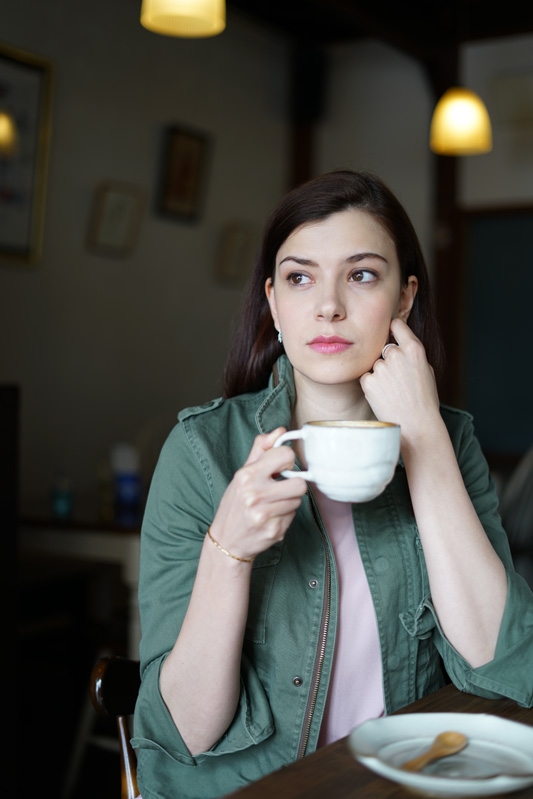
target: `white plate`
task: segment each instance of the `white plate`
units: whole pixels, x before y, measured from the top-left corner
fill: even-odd
[[[356,759],[378,774],[403,785],[415,792],[430,797],[488,796],[516,791],[533,784],[533,727],[488,714],[436,713],[414,713],[383,717],[366,722],[353,730],[348,739],[349,746]],[[428,748],[437,734],[445,731],[456,731],[464,733],[470,741],[463,751],[430,764],[420,774],[400,770],[402,764],[420,754]]]

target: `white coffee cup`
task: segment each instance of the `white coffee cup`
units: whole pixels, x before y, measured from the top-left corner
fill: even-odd
[[[326,495],[333,500],[358,503],[369,501],[381,494],[393,477],[400,453],[400,426],[393,423],[374,421],[309,421],[301,429],[287,431],[278,438],[274,446],[279,446],[288,441],[300,439],[304,442],[304,450],[308,465],[307,471],[281,471],[282,476],[289,478],[300,477],[315,484]]]

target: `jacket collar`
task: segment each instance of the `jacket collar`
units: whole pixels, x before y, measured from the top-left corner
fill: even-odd
[[[296,397],[295,392],[293,370],[287,356],[283,353],[275,363],[269,381],[268,387],[265,392],[265,396],[256,413],[256,422],[259,432],[263,433],[268,432],[279,426],[283,426],[289,429],[291,420],[291,416]]]

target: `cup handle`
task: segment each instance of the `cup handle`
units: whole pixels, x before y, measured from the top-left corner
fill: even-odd
[[[278,447],[284,443],[291,440],[301,439],[304,440],[305,436],[303,429],[299,429],[285,432],[277,439],[273,446]],[[313,480],[310,471],[305,471],[283,470],[281,473],[282,476],[287,478],[300,477],[306,480]]]

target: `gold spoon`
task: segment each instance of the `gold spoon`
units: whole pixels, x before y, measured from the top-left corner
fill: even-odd
[[[429,763],[440,758],[455,754],[464,749],[468,742],[467,737],[463,734],[458,732],[449,731],[438,734],[431,746],[425,753],[406,762],[401,767],[403,770],[416,772],[421,770]]]

